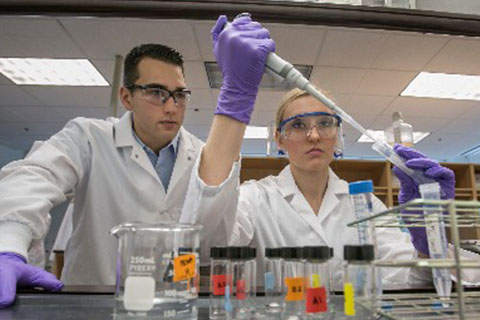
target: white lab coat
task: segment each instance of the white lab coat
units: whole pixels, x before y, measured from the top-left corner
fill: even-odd
[[[0,251],[11,251],[26,256],[28,247],[33,239],[39,239],[47,232],[46,217],[51,208],[65,200],[65,193],[73,189],[75,196],[73,219],[73,233],[67,248],[62,280],[67,284],[115,285],[117,240],[108,233],[112,226],[131,220],[154,222],[175,218],[166,213],[174,212],[183,205],[192,167],[203,143],[181,127],[177,157],[167,193],[148,157],[132,134],[132,115],[129,111],[120,119],[111,118],[104,120],[77,118],[71,121],[59,132],[53,136],[25,159],[8,164],[0,172]]]
[[[249,245],[257,248],[258,279],[263,282],[263,269],[264,249],[268,247],[303,246],[327,245],[334,248],[334,281],[336,288],[340,289],[342,273],[343,248],[344,244],[358,244],[358,236],[356,228],[345,225],[355,219],[353,210],[349,197],[348,183],[340,178],[330,169],[327,189],[318,214],[315,214],[296,184],[288,165],[278,176],[270,176],[260,180],[247,181],[239,187],[239,176],[240,166],[238,161],[233,167],[228,178],[218,187],[206,186],[198,175],[198,162],[194,168],[181,221],[203,224],[202,237],[203,242],[202,253],[204,259],[208,259],[209,247],[219,245],[241,245]],[[379,255],[380,259],[411,259],[416,257],[416,252],[409,240],[409,236],[398,229],[383,228],[376,229]],[[403,268],[383,269],[384,284],[393,288],[403,286],[408,282],[412,282],[424,274],[419,273],[411,275],[409,269]],[[378,212],[387,209],[378,198],[374,197],[374,210]]]

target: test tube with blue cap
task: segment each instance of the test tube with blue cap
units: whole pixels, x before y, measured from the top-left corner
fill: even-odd
[[[373,215],[373,182],[370,180],[363,180],[365,181],[360,181],[349,183],[349,188],[350,198],[353,208],[356,220],[365,219]],[[377,240],[376,237],[374,222],[372,219],[367,221],[364,221],[357,224],[357,229],[359,244],[364,245],[368,244],[373,245],[375,258],[378,258]],[[381,299],[382,289],[382,283],[381,268],[373,266],[372,269],[373,293],[372,297],[379,300]]]

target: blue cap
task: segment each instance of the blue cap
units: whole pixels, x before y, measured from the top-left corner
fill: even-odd
[[[373,184],[372,180],[363,180],[365,181],[360,181],[349,183],[349,194],[353,195],[354,194],[373,192]]]

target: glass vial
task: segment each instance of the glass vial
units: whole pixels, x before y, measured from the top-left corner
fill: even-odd
[[[329,272],[328,261],[330,258],[330,248],[327,246],[310,246],[304,247],[302,253],[305,264],[305,314],[304,319],[329,319],[331,315],[330,298],[330,276]]]
[[[393,122],[392,126],[388,127],[385,131],[385,136],[386,142],[392,145],[392,146],[396,143],[401,144],[407,147],[413,147],[413,129],[411,125],[404,122],[403,117],[401,112],[394,112],[392,115]]]
[[[284,247],[282,250],[282,260],[283,258],[282,272],[284,279],[282,285],[282,294],[284,298],[283,311],[282,313],[284,318],[293,317],[302,317],[304,313],[305,293],[304,295],[305,287],[305,282],[304,264],[302,258],[302,248],[296,247]]]
[[[250,255],[250,247],[228,247],[227,252],[228,261],[227,268],[227,279],[232,279],[231,290],[229,290],[229,284],[227,284],[225,292],[225,308],[227,316],[227,319],[251,319],[250,306],[250,294],[251,274],[250,265],[246,263]]]
[[[374,258],[374,250],[373,245],[344,245],[344,257],[345,261],[344,266],[344,312],[343,319],[371,319],[373,314],[363,306],[372,303],[373,297],[373,282],[374,272],[372,266],[372,262]]]
[[[282,312],[283,297],[282,296],[282,265],[281,248],[265,248],[265,261],[264,259],[265,266],[264,281],[265,303],[265,313],[274,315]]]
[[[227,266],[228,262],[227,257],[227,247],[212,247],[210,253],[211,260],[210,279],[210,319],[225,319],[226,315],[225,310],[225,289],[228,283],[231,289],[231,280],[227,281]]]

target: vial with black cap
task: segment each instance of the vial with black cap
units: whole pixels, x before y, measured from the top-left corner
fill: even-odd
[[[265,266],[264,281],[265,305],[265,314],[280,314],[282,311],[283,300],[282,293],[282,282],[283,278],[282,273],[282,248],[265,248],[265,258],[264,262]]]
[[[372,303],[374,297],[373,288],[373,283],[374,273],[372,261],[374,260],[374,250],[373,245],[344,245],[344,275],[343,279],[344,283],[344,310],[343,319],[370,319],[374,315],[365,307]]]
[[[229,288],[231,288],[231,278],[228,282],[227,276],[227,265],[228,261],[227,256],[227,247],[212,247],[210,251],[210,319],[225,319],[226,315],[225,310],[225,289],[229,282]]]
[[[251,283],[251,268],[247,261],[249,260],[251,253],[249,247],[228,247],[227,252],[228,261],[227,268],[227,279],[232,279],[231,286],[231,291],[228,282],[227,284],[225,294],[225,308],[227,316],[227,319],[251,319],[251,313],[250,291]]]
[[[282,247],[282,257],[283,261],[282,272],[284,278],[282,291],[284,299],[283,312],[282,311],[283,318],[295,317],[303,317],[304,312],[305,290],[304,282],[305,282],[304,264],[302,258],[302,247]]]
[[[330,302],[330,274],[328,264],[331,254],[329,246],[308,246],[303,248],[302,255],[305,262],[305,314],[304,319],[328,319],[331,317],[330,310],[333,309],[329,306]]]

